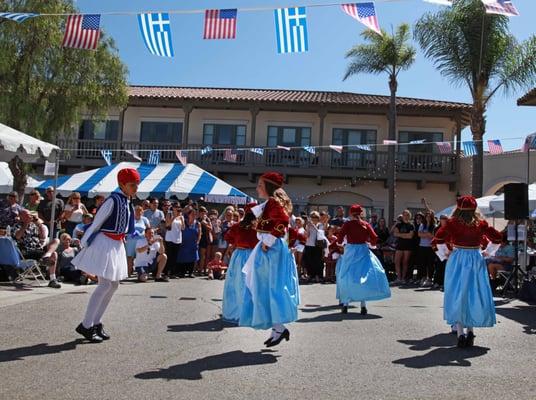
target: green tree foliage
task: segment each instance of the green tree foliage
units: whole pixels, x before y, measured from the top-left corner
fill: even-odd
[[[425,14],[416,23],[414,35],[427,57],[433,61],[437,69],[455,85],[468,88],[472,96],[473,104],[471,119],[471,128],[473,139],[477,142],[478,155],[473,158],[473,174],[472,189],[473,195],[480,197],[483,193],[483,144],[482,140],[486,130],[486,110],[493,96],[501,92],[505,95],[511,95],[520,90],[524,90],[536,84],[536,37],[534,36],[523,42],[519,43],[509,30],[509,18],[505,16],[486,14],[481,0],[456,0],[452,8],[447,8],[439,12]]]

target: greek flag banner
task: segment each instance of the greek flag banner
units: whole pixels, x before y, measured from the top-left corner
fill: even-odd
[[[371,147],[368,145],[355,145],[356,148],[360,150],[367,151],[371,151]]]
[[[39,16],[39,14],[33,13],[14,13],[2,12],[0,15],[1,18],[5,18],[14,21],[18,23],[21,23],[25,21],[30,18],[34,17]]]
[[[201,155],[204,155],[209,153],[212,152],[212,148],[209,146],[204,147],[206,148],[201,149]]]
[[[138,15],[138,19],[140,30],[146,46],[150,53],[157,56],[166,57],[174,57],[174,53],[172,43],[171,27],[168,13],[146,13]]]
[[[316,150],[314,146],[304,146],[303,149],[309,153],[314,155],[316,154]]]
[[[471,141],[466,141],[462,143],[464,144],[463,145],[465,156],[473,156],[478,154],[478,151],[475,142]]]
[[[306,18],[306,7],[296,7],[294,8],[284,8],[274,10],[277,43],[278,53],[280,54],[300,52],[304,52],[308,51],[308,38]]]
[[[149,155],[148,162],[148,164],[153,165],[158,165],[160,162],[160,150],[152,150]]]
[[[264,153],[264,149],[262,148],[251,148],[250,151],[256,154],[263,155]]]
[[[110,150],[101,150],[101,154],[107,165],[109,166],[111,165],[112,155],[112,151]]]

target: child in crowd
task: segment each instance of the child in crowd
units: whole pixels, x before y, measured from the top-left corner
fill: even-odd
[[[76,225],[73,231],[73,238],[76,239],[81,239],[89,226],[92,223],[93,219],[93,215],[91,214],[84,214],[81,223]]]
[[[343,247],[337,243],[337,233],[340,228],[336,226],[329,226],[328,231],[327,238],[329,242],[328,250],[328,254],[326,258],[325,257],[326,264],[325,281],[333,283],[335,282],[335,275],[336,263],[343,251]]]
[[[227,266],[223,261],[223,256],[221,252],[216,252],[213,260],[207,264],[208,274],[208,280],[217,279],[221,279],[221,280],[225,279],[225,271],[227,270]]]

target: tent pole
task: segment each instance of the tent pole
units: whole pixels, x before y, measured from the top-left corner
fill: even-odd
[[[49,230],[49,243],[53,242],[54,236],[55,219],[56,217],[55,212],[57,192],[57,188],[59,169],[59,163],[60,155],[59,150],[55,150],[55,164],[54,169],[55,167],[54,180],[54,190],[52,202],[51,215]]]

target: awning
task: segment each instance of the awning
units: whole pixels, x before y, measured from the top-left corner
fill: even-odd
[[[136,168],[140,174],[142,180],[139,186],[137,197],[143,199],[150,197],[168,198],[175,196],[180,200],[188,198],[215,203],[244,204],[248,202],[250,198],[244,193],[204,170],[194,164],[188,164],[184,166],[180,164],[164,163],[157,165],[151,165],[134,162],[123,162],[108,166],[67,176],[60,176],[58,180],[58,193],[63,196],[67,196],[75,191],[80,193],[84,196],[93,197],[98,194],[107,196],[118,189],[117,180],[117,172],[123,168]],[[36,189],[43,190],[50,186],[54,186],[54,179],[49,179],[40,184]]]
[[[13,176],[9,168],[8,163],[4,162],[0,162],[0,193],[5,194],[13,191]],[[28,175],[27,180],[26,193],[28,193],[35,187],[41,184],[41,182],[36,180]]]
[[[16,156],[19,156],[24,162],[31,162],[43,157],[48,158],[53,150],[60,149],[56,146],[37,139],[31,136],[16,130],[0,123],[0,161],[9,161]]]

